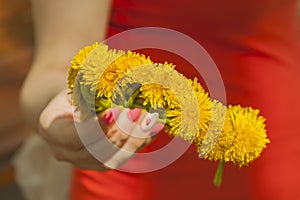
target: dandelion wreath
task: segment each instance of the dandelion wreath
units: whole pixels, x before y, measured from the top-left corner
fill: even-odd
[[[199,156],[212,161],[216,161],[220,162],[214,180],[214,184],[218,186],[221,184],[224,165],[227,162],[231,162],[239,167],[246,166],[251,162],[260,156],[263,150],[270,141],[267,137],[265,125],[265,118],[259,114],[259,110],[248,107],[242,107],[239,105],[224,105],[216,99],[211,99],[195,77],[192,81],[176,71],[175,76],[169,76],[167,75],[175,71],[175,66],[169,63],[160,64],[152,62],[150,58],[134,52],[110,49],[107,45],[100,43],[95,43],[80,50],[71,63],[68,79],[68,85],[71,92],[72,103],[77,107],[84,119],[88,118],[91,112],[101,112],[109,108],[114,104],[126,108],[141,108],[149,111],[151,110],[159,113],[159,121],[165,125],[164,131],[172,136],[176,136],[180,135],[183,139],[195,144]],[[164,79],[169,78],[168,82],[175,85],[178,79],[184,79],[193,90],[196,98],[199,113],[195,113],[201,116],[192,117],[195,109],[196,108],[186,105],[189,116],[183,116],[182,105],[175,93],[167,86],[151,82],[151,77],[158,76],[157,74],[164,74],[159,78]],[[93,51],[96,56],[92,62],[93,64],[84,64],[88,56]],[[93,92],[95,98],[90,98],[87,94]],[[138,66],[144,66],[143,70],[138,70]],[[150,80],[142,82],[139,80]]]

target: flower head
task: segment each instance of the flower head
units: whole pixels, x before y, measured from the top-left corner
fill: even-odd
[[[208,94],[199,83],[197,78],[192,79],[194,80],[189,79],[189,83],[192,87],[195,92],[196,96],[197,96],[199,113],[200,113],[199,120],[198,124],[199,124],[198,128],[194,141],[196,143],[202,143],[204,136],[205,138],[206,133],[208,130],[209,122],[211,121],[212,115],[213,104]]]
[[[83,63],[92,50],[93,50],[99,45],[98,43],[94,43],[94,44],[85,47],[77,53],[77,54],[73,59],[71,62],[71,66],[68,71],[69,74],[68,79],[68,85],[71,90],[74,88],[74,83],[80,67]]]
[[[204,157],[210,160],[220,161],[224,160],[226,162],[230,161],[239,166],[248,165],[252,161],[258,157],[259,157],[264,148],[266,148],[266,144],[270,142],[266,134],[265,123],[265,118],[258,115],[260,110],[256,110],[249,107],[244,108],[240,106],[233,106],[229,105],[227,110],[226,117],[223,129],[211,151]]]
[[[97,90],[97,86],[100,78],[106,68],[110,64],[119,57],[125,53],[122,51],[110,50],[107,45],[100,43],[101,44],[95,43],[94,45],[85,47],[84,49],[78,52],[71,64],[72,64],[69,72],[68,83],[71,90],[73,103],[75,105],[76,109],[81,111],[83,118],[89,117],[91,111],[101,111],[103,107],[103,103],[102,99],[98,98],[95,99]]]
[[[108,65],[100,79],[98,83],[97,90],[97,96],[100,97],[111,98],[114,90],[116,89],[117,85],[118,82],[131,70],[139,66],[143,66],[143,65],[152,63],[152,62],[149,57],[146,57],[142,54],[137,53],[129,51],[116,59],[111,63]],[[122,85],[125,86],[127,85]]]

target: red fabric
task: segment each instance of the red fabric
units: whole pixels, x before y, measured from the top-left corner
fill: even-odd
[[[244,168],[240,169],[229,164],[225,166],[223,184],[221,188],[215,188],[212,184],[216,163],[200,160],[192,147],[178,160],[171,165],[159,171],[140,175],[123,173],[114,171],[104,173],[89,171],[75,170],[72,185],[71,199],[83,199],[87,200],[102,199],[228,199],[260,199],[267,200],[300,199],[300,190],[298,189],[300,174],[298,170],[300,150],[300,127],[297,122],[300,114],[300,69],[300,48],[296,0],[271,0],[241,1],[237,0],[217,1],[188,0],[184,1],[151,0],[115,0],[109,30],[109,36],[131,28],[146,26],[153,26],[170,28],[185,33],[203,45],[217,64],[225,83],[228,101],[231,104],[238,104],[250,106],[260,109],[262,114],[267,118],[267,129],[271,143],[258,160]],[[162,62],[166,60],[176,64],[178,70],[190,77],[195,76],[195,70],[184,60],[166,52],[154,53],[148,50],[141,51],[151,55],[152,60]],[[159,138],[156,143],[164,140]]]
[[[125,173],[118,171],[110,171],[99,173],[94,171],[74,169],[73,175],[71,199],[74,200],[110,199],[135,200],[146,199],[151,199],[151,186],[142,178],[137,174],[133,174]]]

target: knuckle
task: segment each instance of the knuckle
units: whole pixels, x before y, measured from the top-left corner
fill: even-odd
[[[53,154],[54,158],[58,161],[67,161],[66,157],[62,154],[60,153],[54,152]]]
[[[79,152],[82,150],[82,144],[66,144],[65,147],[67,149],[70,151]]]
[[[58,161],[69,161],[68,157],[67,157],[65,152],[64,151],[64,150],[57,148],[52,146],[51,149],[53,157]]]
[[[119,168],[122,164],[122,162],[118,160],[110,160],[109,162],[105,163],[105,167],[111,170],[113,170]]]
[[[130,145],[131,148],[127,150],[129,150],[135,152],[142,146],[144,142],[139,141],[141,140],[135,139],[137,140],[131,140],[129,145]]]

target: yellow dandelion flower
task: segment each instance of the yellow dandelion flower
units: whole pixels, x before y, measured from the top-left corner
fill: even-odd
[[[199,79],[195,78],[192,80],[189,79],[189,84],[191,85],[195,92],[198,100],[198,107],[200,115],[199,118],[199,124],[197,132],[195,138],[195,143],[201,144],[204,137],[208,129],[208,125],[211,120],[213,104],[210,98],[198,81],[198,80]]]
[[[71,90],[74,88],[74,83],[80,67],[86,58],[90,53],[93,50],[98,46],[98,44],[97,42],[89,46],[84,47],[82,50],[80,50],[71,62],[71,66],[68,71],[68,85]]]
[[[179,74],[178,72],[174,70],[174,66],[169,64],[163,64],[151,63],[147,63],[143,65],[141,65],[137,68],[136,68],[131,71],[126,75],[124,80],[126,84],[126,81],[136,82],[146,84],[155,83],[163,85],[167,87],[167,83],[172,83],[169,81],[174,81],[178,80],[178,76]]]
[[[213,148],[206,156],[209,160],[220,161],[224,160],[226,162],[230,161],[239,166],[247,165],[255,159],[259,157],[264,148],[266,148],[266,144],[270,142],[266,134],[265,123],[265,119],[261,116],[259,116],[259,110],[256,110],[249,107],[243,108],[240,106],[229,106],[227,110],[226,118],[223,131]]]
[[[180,109],[180,106],[178,98],[172,91],[168,89],[164,89],[162,92],[164,97],[165,103],[165,108],[174,109]]]
[[[267,137],[265,126],[265,118],[259,115],[259,110],[249,107],[243,108],[239,106],[229,106],[228,111],[232,125],[232,129],[236,132],[234,143],[231,148],[226,151],[225,159],[229,160],[236,164],[240,166],[247,165],[255,159],[259,157],[264,148],[266,148],[266,144],[271,142]]]
[[[142,104],[147,105],[149,102],[151,106],[152,107],[156,108],[159,107],[163,107],[164,103],[164,99],[162,91],[163,90],[163,86],[158,84],[152,83],[154,84],[146,84],[141,86],[140,90],[141,94],[140,97],[144,99],[144,103]]]
[[[227,126],[224,122],[225,120],[226,110],[226,106],[225,106],[217,100],[213,100],[211,103],[211,110],[209,122],[206,123],[208,127],[206,131],[204,130],[199,129],[199,136],[198,134],[194,141],[197,147],[197,151],[199,152],[200,157],[206,157],[209,152],[213,149],[217,141],[222,133],[223,127]]]
[[[108,45],[100,44],[95,50],[91,52],[85,61],[80,69],[79,73],[81,73],[82,78],[81,83],[82,85],[86,85],[90,86],[93,91],[98,91],[99,89],[99,83],[102,79],[103,76],[110,77],[110,74],[106,72],[110,68],[111,64],[124,55],[125,55],[125,51],[117,51],[113,49],[108,49]],[[104,81],[103,82],[104,85],[108,84],[109,85],[110,84]]]
[[[195,116],[198,114],[198,113],[196,109],[191,110],[189,106],[185,112],[183,112],[179,109],[175,110],[168,110],[166,111],[166,115],[169,121],[168,126],[169,127],[166,132],[171,135],[174,136],[180,136],[185,140],[190,142],[194,142],[198,129],[198,124],[196,120],[192,120],[199,118]]]
[[[80,51],[74,58],[69,74],[68,80],[70,88],[72,92],[72,97],[73,103],[77,109],[81,111],[83,118],[87,118],[92,110],[101,111],[101,108],[103,108],[103,101],[99,98],[95,98],[96,91],[98,83],[100,76],[104,71],[106,67],[125,52],[122,51],[110,50],[107,45],[100,43],[101,44],[96,43],[93,45],[87,47]]]
[[[166,116],[169,120],[168,129],[165,131],[171,135],[175,136],[179,134],[179,127],[181,123],[181,110],[175,109],[177,110],[168,110],[170,109],[166,110]]]
[[[125,54],[119,57],[115,60],[109,65],[107,67],[104,73],[100,79],[97,89],[98,91],[97,95],[98,97],[102,97],[111,98],[114,90],[117,86],[116,84],[131,70],[139,66],[143,66],[143,65],[152,63],[152,62],[149,57],[146,57],[142,54],[137,53],[129,51]]]
[[[147,105],[149,102],[152,108],[153,107],[155,109],[158,107],[166,108],[171,107],[171,108],[176,106],[174,105],[178,105],[178,101],[174,93],[167,88],[163,86],[158,84],[153,83],[151,84],[146,84],[141,86],[140,91],[140,97],[144,99],[144,103],[142,104]]]
[[[151,63],[133,69],[127,74],[125,79],[123,79],[121,85],[126,85],[126,82],[136,82],[142,85],[139,89],[140,93],[140,98],[144,99],[144,105],[149,104],[155,108],[158,107],[162,107],[166,109],[166,114],[167,118],[173,118],[168,120],[170,126],[169,133],[172,135],[180,135],[186,139],[192,141],[197,130],[199,114],[198,113],[198,106],[197,95],[188,81],[183,75],[177,72],[172,64],[164,63],[166,64],[157,64]]]

